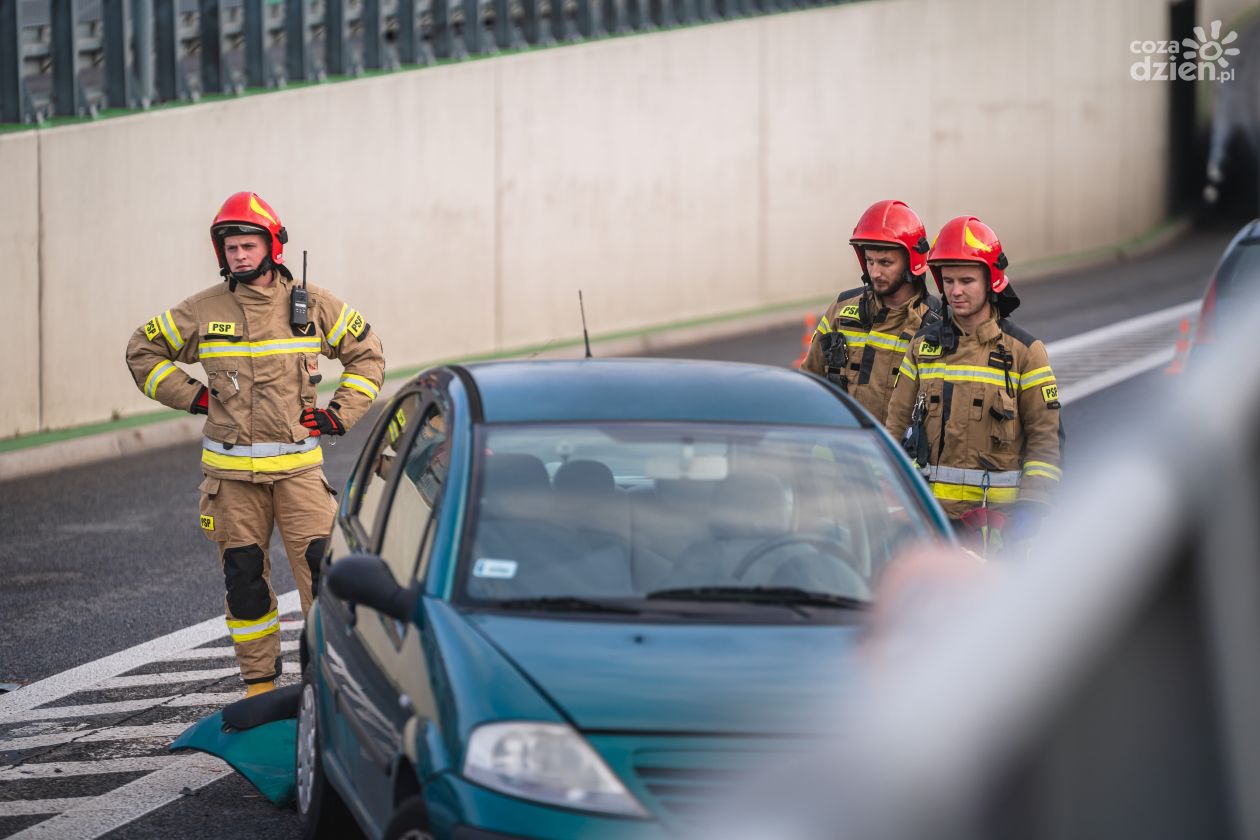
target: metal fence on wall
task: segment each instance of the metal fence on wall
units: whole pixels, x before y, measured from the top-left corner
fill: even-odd
[[[829,4],[838,0],[0,0],[0,123],[38,123],[55,117],[94,116],[106,108],[144,109],[158,103],[196,100],[206,94],[238,94],[249,88],[278,88],[295,81],[313,81],[518,49]]]

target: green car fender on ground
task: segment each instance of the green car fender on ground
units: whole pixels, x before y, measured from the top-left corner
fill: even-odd
[[[301,686],[292,686],[234,703],[194,724],[177,737],[169,747],[169,751],[196,750],[221,758],[245,778],[276,806],[286,807],[294,803],[296,792],[296,771],[295,760],[297,724],[295,699]]]

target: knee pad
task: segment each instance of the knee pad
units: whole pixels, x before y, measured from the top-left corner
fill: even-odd
[[[270,610],[270,593],[266,582],[263,577],[264,553],[260,546],[254,544],[249,546],[228,548],[224,551],[223,562],[228,605],[231,613],[235,618],[249,620],[262,618]]]
[[[328,537],[322,537],[314,540],[309,544],[305,552],[305,559],[311,574],[312,592],[312,597],[317,595],[320,576],[320,566],[328,545]]]

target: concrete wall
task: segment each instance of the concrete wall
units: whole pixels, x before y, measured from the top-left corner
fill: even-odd
[[[6,394],[0,404],[0,438],[39,428],[40,416],[40,270],[39,257],[40,201],[36,135],[29,133],[0,135],[0,288],[4,301],[4,328],[0,330],[0,358],[6,359],[0,378],[0,393]]]
[[[1129,80],[1129,41],[1167,36],[1164,0],[1128,0],[1096,6],[1087,0],[880,0],[514,55],[13,135],[0,139],[1,222],[0,265],[19,269],[3,281],[32,312],[42,288],[42,316],[2,339],[38,356],[39,365],[9,366],[4,379],[18,399],[0,402],[0,436],[67,426],[155,408],[132,384],[120,358],[128,335],[144,320],[217,279],[207,225],[226,194],[255,189],[277,208],[291,233],[290,266],[311,249],[311,281],[328,285],[366,314],[384,340],[391,367],[579,335],[575,291],[583,289],[592,332],[599,334],[825,295],[858,279],[847,237],[861,209],[883,197],[903,197],[923,215],[932,233],[952,215],[974,212],[998,229],[1018,279],[1021,262],[1121,241],[1157,225],[1164,215],[1167,160],[1165,86]]]

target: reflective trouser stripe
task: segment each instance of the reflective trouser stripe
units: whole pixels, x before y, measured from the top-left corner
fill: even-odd
[[[217,469],[243,471],[259,473],[280,472],[321,464],[323,462],[322,449],[316,448],[308,452],[257,458],[248,456],[223,455],[203,448],[202,463],[206,466]]]
[[[226,623],[230,634],[235,643],[246,642],[266,636],[279,631],[279,615],[276,609],[259,619],[249,620],[226,619]]]
[[[947,501],[982,501],[985,497],[983,489],[975,486],[937,482],[932,482],[929,487],[936,498]],[[1009,503],[1017,501],[1019,492],[1019,487],[995,487],[988,490],[988,501],[992,503]]]
[[[971,469],[966,469],[937,466],[929,466],[925,472],[925,476],[929,482],[939,482],[951,484],[966,485],[980,488],[984,487],[984,476],[988,474],[988,483],[991,488],[1001,487],[1016,488],[1020,485],[1021,472],[1017,470],[1000,472]]]
[[[229,446],[207,437],[203,437],[203,449],[215,453],[226,456],[247,456],[256,459],[308,452],[318,447],[320,442],[318,437],[312,437],[296,443],[275,443],[265,442],[246,445],[235,445]]]

